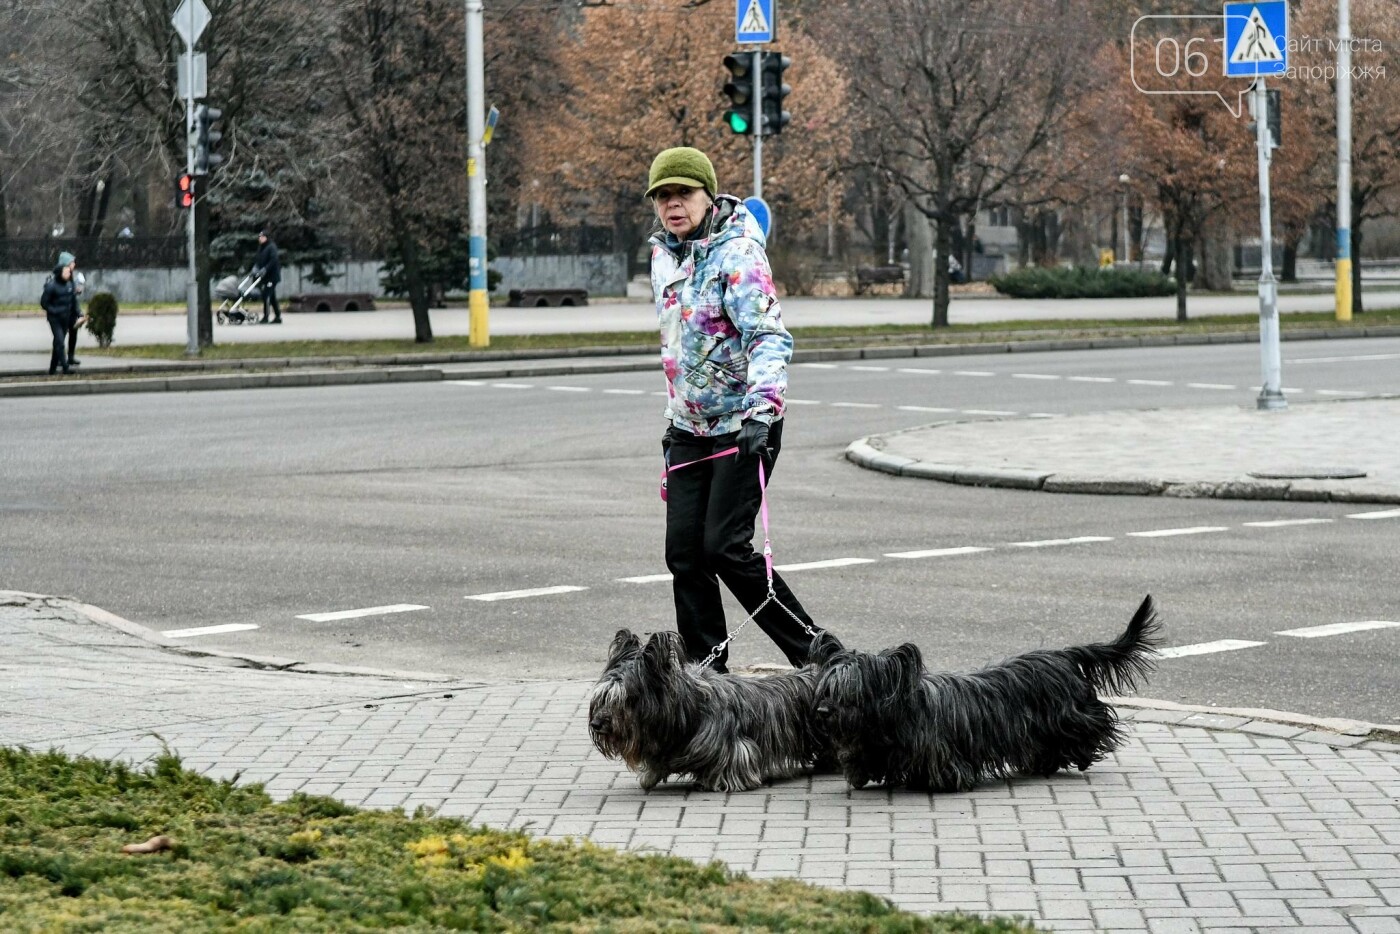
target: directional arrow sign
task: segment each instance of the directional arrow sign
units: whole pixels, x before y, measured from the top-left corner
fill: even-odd
[[[210,21],[211,14],[203,0],[184,0],[171,18],[172,24],[186,46],[192,48],[197,42]]]

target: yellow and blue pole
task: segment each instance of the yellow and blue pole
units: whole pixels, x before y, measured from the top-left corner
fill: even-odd
[[[1335,300],[1335,316],[1337,321],[1351,321],[1353,305],[1351,240],[1351,71],[1349,0],[1339,0],[1338,21],[1338,55],[1336,93],[1338,149],[1336,225]]]
[[[473,347],[489,347],[489,301],[487,291],[487,220],[484,157],[486,139],[484,79],[483,10],[482,0],[465,0],[468,140],[469,276],[469,344]]]

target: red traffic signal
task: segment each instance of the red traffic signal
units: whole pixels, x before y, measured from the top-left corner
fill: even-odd
[[[188,209],[193,207],[197,196],[195,176],[187,173],[178,177],[176,184],[176,206],[180,209]]]

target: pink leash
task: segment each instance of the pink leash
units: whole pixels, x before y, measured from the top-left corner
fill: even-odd
[[[773,562],[769,526],[769,514],[766,493],[766,474],[762,457],[757,457],[761,499],[760,513],[764,536],[763,555],[766,567],[767,587],[767,597],[739,626],[727,634],[727,638],[712,649],[708,657],[699,664],[703,667],[713,662],[746,624],[751,620],[770,602],[776,603],[814,639],[818,633],[777,599],[773,582]],[[663,501],[667,499],[667,477],[670,472],[710,460],[738,454],[739,448],[734,446],[703,458],[675,465],[666,465],[663,470],[660,493]]]

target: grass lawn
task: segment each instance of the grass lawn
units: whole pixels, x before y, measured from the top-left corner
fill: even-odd
[[[1201,316],[1179,324],[1173,319],[1073,320],[1028,320],[957,325],[942,329],[896,325],[797,327],[791,329],[799,347],[837,346],[851,342],[917,343],[922,344],[983,342],[1028,339],[1216,333],[1258,329],[1258,314]],[[437,337],[431,344],[417,344],[413,340],[289,341],[217,344],[204,350],[199,359],[214,360],[415,354],[466,354],[482,352],[470,346],[467,335]],[[492,338],[489,351],[545,351],[600,347],[635,347],[639,353],[652,351],[658,339],[655,331],[500,336]],[[1368,327],[1400,324],[1400,309],[1384,309],[1357,315],[1349,325],[1336,321],[1333,312],[1302,312],[1279,315],[1282,329]],[[185,359],[183,343],[88,349],[88,354],[155,359]]]
[[[300,796],[275,804],[259,787],[212,781],[182,768],[174,756],[164,756],[142,770],[96,760],[0,748],[0,929],[7,931],[123,932],[240,930],[306,932],[395,931],[665,931],[956,932],[960,934],[1010,934],[1035,930],[1020,922],[959,916],[924,918],[898,911],[883,899],[863,893],[830,891],[790,880],[754,881],[714,863],[704,867],[679,858],[625,854],[584,842],[555,843],[429,815],[355,809],[328,798]],[[173,848],[148,855],[124,855],[122,845],[143,842],[155,835],[167,835]]]

